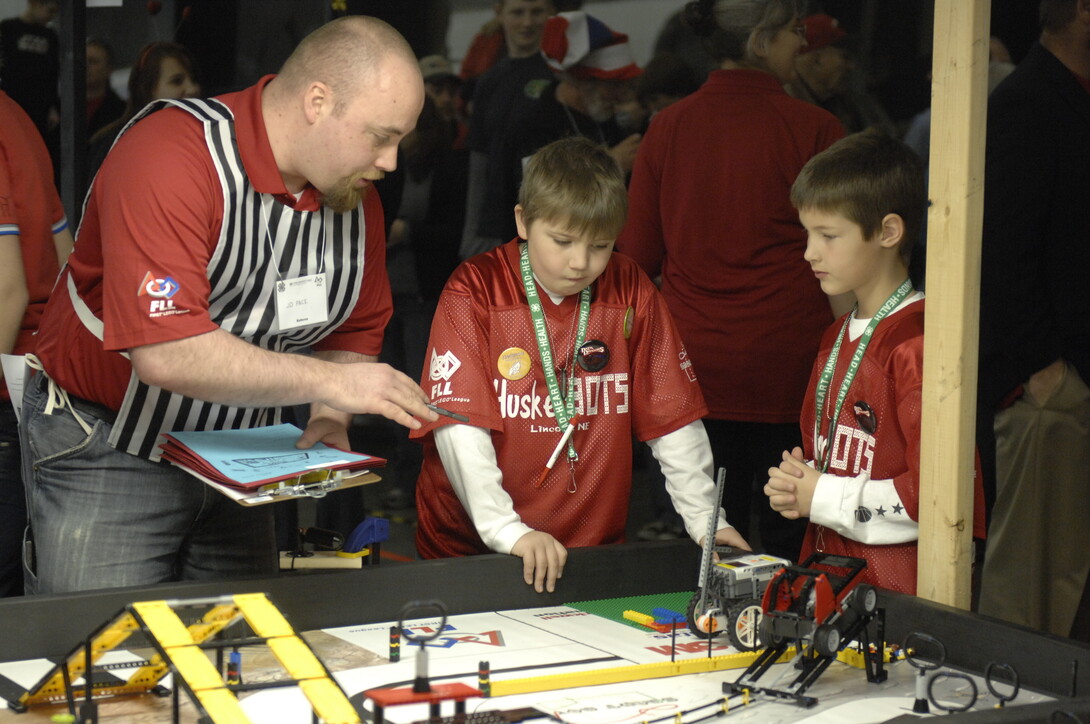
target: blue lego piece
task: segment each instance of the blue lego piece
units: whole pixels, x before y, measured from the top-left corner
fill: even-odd
[[[656,623],[684,623],[686,620],[686,615],[666,608],[658,607],[653,607],[652,612]]]
[[[342,549],[345,553],[356,553],[361,551],[370,544],[386,541],[389,537],[389,520],[382,518],[366,517],[349,535]]]

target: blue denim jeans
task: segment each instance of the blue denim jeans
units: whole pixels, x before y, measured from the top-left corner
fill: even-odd
[[[0,597],[21,595],[23,591],[23,578],[21,556],[22,542],[27,519],[24,488],[22,483],[17,421],[13,407],[7,399],[0,399]]]
[[[107,444],[113,422],[108,411],[75,400],[72,405],[93,430],[88,436],[67,408],[45,415],[47,395],[39,374],[26,386],[20,435],[30,526],[24,552],[26,592],[44,594],[185,580],[205,580],[276,574],[277,558],[271,511],[267,507],[245,508],[168,463],[156,463],[116,450]]]

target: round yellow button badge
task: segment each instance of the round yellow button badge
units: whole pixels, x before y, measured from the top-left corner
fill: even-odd
[[[505,378],[509,380],[520,380],[529,373],[531,365],[531,358],[526,350],[516,347],[512,347],[504,350],[499,356],[497,363],[498,372]]]

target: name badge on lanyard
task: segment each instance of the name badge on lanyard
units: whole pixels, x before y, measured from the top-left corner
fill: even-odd
[[[317,274],[278,281],[276,288],[276,319],[279,330],[284,331],[306,326],[311,326],[325,323],[328,319],[327,274],[323,272]]]

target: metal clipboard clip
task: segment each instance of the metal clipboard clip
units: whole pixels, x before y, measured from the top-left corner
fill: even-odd
[[[317,499],[325,497],[329,492],[341,488],[347,478],[341,470],[324,469],[311,471],[304,473],[289,481],[281,481],[259,489],[261,494],[276,498],[307,497]]]

